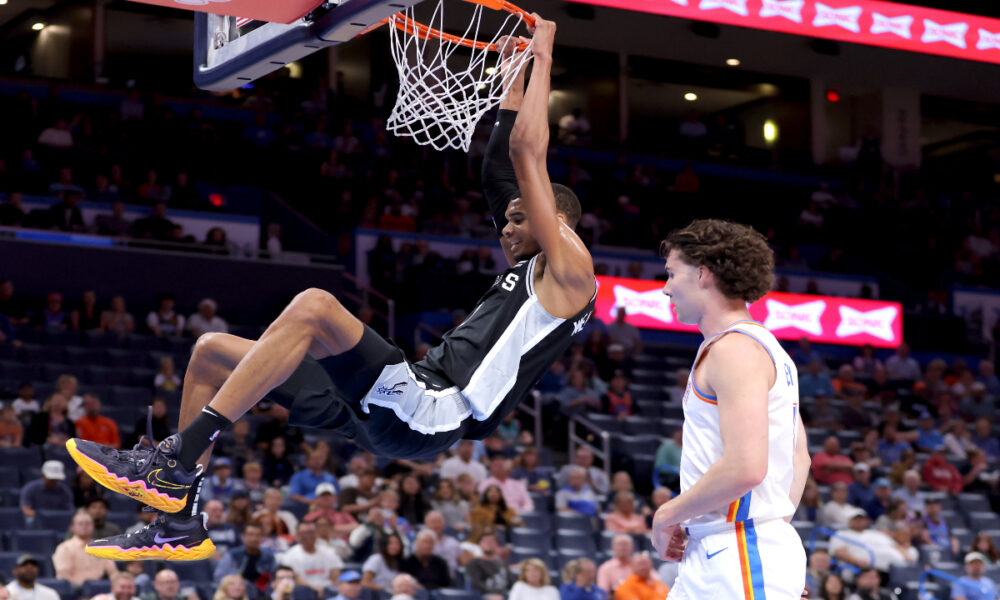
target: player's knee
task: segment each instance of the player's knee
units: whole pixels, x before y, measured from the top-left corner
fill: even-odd
[[[338,312],[345,310],[338,300],[331,294],[324,290],[316,288],[310,288],[297,295],[290,307],[290,316],[304,325],[316,329],[320,328],[323,321],[335,318]]]
[[[224,343],[223,338],[224,334],[213,332],[201,334],[192,348],[192,353],[188,369],[197,374],[206,373],[215,369],[222,351],[222,347]]]

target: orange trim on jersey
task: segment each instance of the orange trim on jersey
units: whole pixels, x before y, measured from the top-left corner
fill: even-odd
[[[740,500],[740,499],[732,502],[729,506],[727,517],[727,522],[734,522]]]
[[[718,405],[718,401],[709,398],[700,393],[694,385],[692,385],[691,389],[695,396],[703,401],[713,405]]]
[[[745,600],[754,600],[754,595],[750,572],[748,553],[746,545],[746,541],[745,526],[743,522],[738,522],[735,524],[738,550],[742,579]]]
[[[731,327],[735,325],[742,324],[747,324],[759,326],[763,328],[764,328],[764,325],[759,322],[751,320],[742,320],[736,322],[729,326]],[[727,327],[727,331],[729,330]]]

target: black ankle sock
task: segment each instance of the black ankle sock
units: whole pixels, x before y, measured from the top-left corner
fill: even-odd
[[[191,488],[188,492],[186,504],[183,510],[176,515],[182,519],[187,519],[201,513],[201,503],[200,498],[203,483],[206,475],[202,474],[197,477],[193,482]]]
[[[194,469],[199,458],[217,438],[219,433],[232,424],[228,419],[207,405],[202,411],[180,434],[181,442],[178,459],[181,465],[188,470]]]

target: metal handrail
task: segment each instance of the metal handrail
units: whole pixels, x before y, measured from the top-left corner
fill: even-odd
[[[530,393],[532,400],[529,406],[527,399],[521,402],[517,406],[517,410],[525,413],[533,417],[535,446],[540,453],[542,445],[542,394],[536,390],[532,390]]]
[[[930,592],[925,589],[925,583],[928,576],[932,575],[936,578],[941,578],[953,584],[968,586],[968,584],[961,581],[961,579],[950,574],[933,568],[927,568],[922,573],[918,581],[918,598],[921,600],[934,600],[934,596],[930,595]],[[1000,591],[993,596],[1000,599]]]
[[[866,545],[841,535],[836,531],[823,527],[815,527],[811,533],[809,538],[810,554],[815,551],[816,539],[817,534],[822,533],[831,538],[836,537],[847,543],[861,548],[868,553],[870,561],[870,566],[875,566],[875,555],[872,549]]]
[[[365,305],[370,306],[369,298],[369,294],[384,301],[386,305],[386,312],[382,313],[375,311],[377,315],[386,319],[387,325],[387,337],[391,338],[395,338],[395,300],[352,275],[345,270],[342,275],[344,279],[355,285],[355,287],[361,291],[361,296],[350,294],[345,294],[360,305]]]
[[[589,447],[595,456],[603,460],[603,469],[609,481],[611,477],[611,461],[610,434],[606,431],[601,429],[594,424],[580,417],[577,416],[570,419],[568,426],[569,452],[570,456],[574,456],[577,444]],[[602,447],[599,449],[584,438],[576,434],[575,429],[575,425],[582,425],[600,437]]]

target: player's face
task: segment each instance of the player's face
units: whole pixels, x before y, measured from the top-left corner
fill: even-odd
[[[700,321],[701,311],[698,304],[701,288],[701,268],[690,265],[681,260],[677,251],[673,249],[668,255],[665,266],[667,281],[663,290],[664,294],[670,296],[671,302],[674,306],[678,320],[682,323],[694,325]]]
[[[514,199],[509,204],[506,213],[508,223],[502,231],[504,237],[510,245],[511,251],[515,259],[519,261],[529,258],[540,251],[540,247],[532,235],[527,216],[519,199]]]

